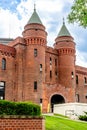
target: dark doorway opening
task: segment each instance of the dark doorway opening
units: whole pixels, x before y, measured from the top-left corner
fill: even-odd
[[[65,103],[65,100],[63,96],[56,94],[52,96],[51,99],[51,112],[53,112],[54,104],[60,104]]]

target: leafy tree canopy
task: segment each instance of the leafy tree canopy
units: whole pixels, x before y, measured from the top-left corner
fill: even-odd
[[[71,11],[68,16],[68,20],[70,23],[74,23],[75,22],[79,24],[79,25],[84,27],[85,29],[87,26],[87,0],[74,0],[73,6],[71,7]]]

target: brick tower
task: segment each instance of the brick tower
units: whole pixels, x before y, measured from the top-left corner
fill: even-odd
[[[64,85],[66,90],[67,88],[67,92],[68,98],[67,102],[75,102],[75,90],[76,86],[75,81],[75,44],[73,40],[73,38],[70,34],[65,25],[65,23],[63,20],[63,24],[59,33],[56,39],[55,40],[55,44],[54,46],[56,50],[57,48],[58,52],[58,72],[59,84],[63,85],[63,87]]]
[[[43,89],[42,91],[43,82],[45,82],[45,49],[47,42],[46,40],[47,34],[45,30],[45,28],[40,19],[37,13],[35,8],[34,7],[34,11],[27,24],[25,25],[24,30],[22,34],[26,44],[25,54],[25,58],[24,75],[24,80],[25,84],[24,89],[25,87],[24,92],[24,100],[36,102],[34,103],[42,103],[42,93]]]

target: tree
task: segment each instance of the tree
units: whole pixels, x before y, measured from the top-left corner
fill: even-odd
[[[71,11],[68,16],[68,20],[70,23],[74,23],[75,22],[79,24],[79,25],[84,27],[85,29],[87,26],[87,0],[74,0],[74,2],[71,8]]]

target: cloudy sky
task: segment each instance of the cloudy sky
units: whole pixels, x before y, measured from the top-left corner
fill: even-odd
[[[67,20],[67,16],[69,13],[74,0],[0,0],[0,38],[16,38],[17,36],[21,36],[23,30],[25,25],[28,21],[33,12],[34,7],[34,3],[36,3],[36,10],[42,22],[46,28],[46,30],[48,33],[48,39],[47,37],[48,42],[48,46],[53,46],[54,43],[60,29],[62,25],[63,21],[63,16],[65,19],[65,23],[69,31],[74,38],[74,40],[76,44],[76,57],[77,61],[76,64],[79,65],[86,67],[87,67],[87,28],[85,29],[81,27],[78,26],[78,24],[69,24]]]

